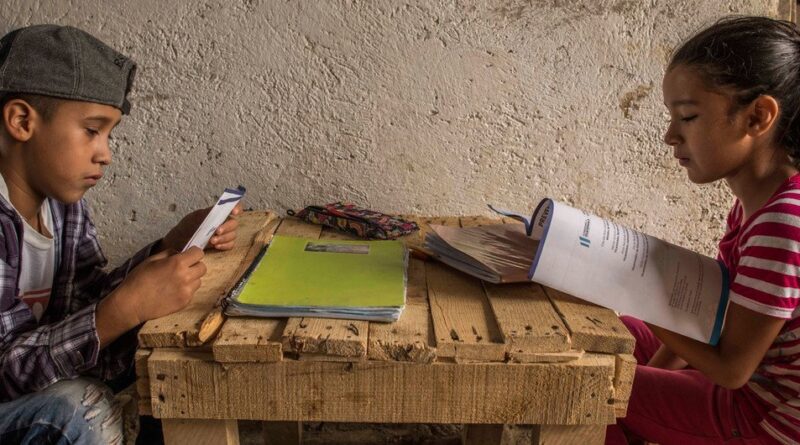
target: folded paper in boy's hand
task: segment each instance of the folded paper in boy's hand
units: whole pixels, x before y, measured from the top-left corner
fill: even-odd
[[[217,201],[213,208],[209,212],[205,218],[182,251],[183,252],[194,246],[204,249],[217,228],[224,223],[236,205],[242,198],[245,192],[245,188],[239,185],[236,189],[226,188],[222,195]]]

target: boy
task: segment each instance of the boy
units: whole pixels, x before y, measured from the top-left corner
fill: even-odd
[[[83,195],[100,180],[104,168],[110,163],[109,134],[131,107],[126,97],[131,87],[135,71],[135,63],[79,29],[42,24],[13,31],[0,40],[0,180],[0,405],[0,443],[121,443],[120,409],[113,406],[110,389],[99,381],[114,378],[132,365],[137,327],[145,321],[175,312],[189,303],[205,271],[202,251],[196,248],[177,254],[202,220],[206,211],[197,211],[188,215],[162,239],[144,248],[120,267],[106,274],[102,269],[106,264]],[[213,248],[232,249],[236,234],[236,220],[228,220],[210,241]]]

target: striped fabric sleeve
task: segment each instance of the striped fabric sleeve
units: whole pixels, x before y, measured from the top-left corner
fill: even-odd
[[[740,243],[740,257],[731,288],[731,301],[760,313],[781,318],[790,318],[800,301],[800,281],[797,276],[800,271],[800,193],[787,192],[780,195],[743,228]]]

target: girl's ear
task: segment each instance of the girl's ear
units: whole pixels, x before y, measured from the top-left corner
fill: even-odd
[[[2,110],[3,125],[8,135],[14,140],[21,142],[26,142],[33,136],[33,118],[36,113],[32,106],[22,99],[13,99],[6,103]]]
[[[748,114],[748,120],[747,131],[749,135],[755,137],[763,135],[770,131],[777,124],[780,107],[775,98],[769,95],[761,95],[752,102],[747,108]]]

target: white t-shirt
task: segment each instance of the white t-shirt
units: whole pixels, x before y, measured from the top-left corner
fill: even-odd
[[[20,270],[19,293],[18,297],[30,307],[38,322],[49,304],[55,270],[55,246],[52,234],[54,225],[48,202],[46,199],[42,205],[40,211],[41,222],[50,236],[45,236],[37,231],[23,218],[24,227],[23,244],[20,261]],[[7,183],[3,179],[0,183],[0,194],[13,206],[10,202]]]

